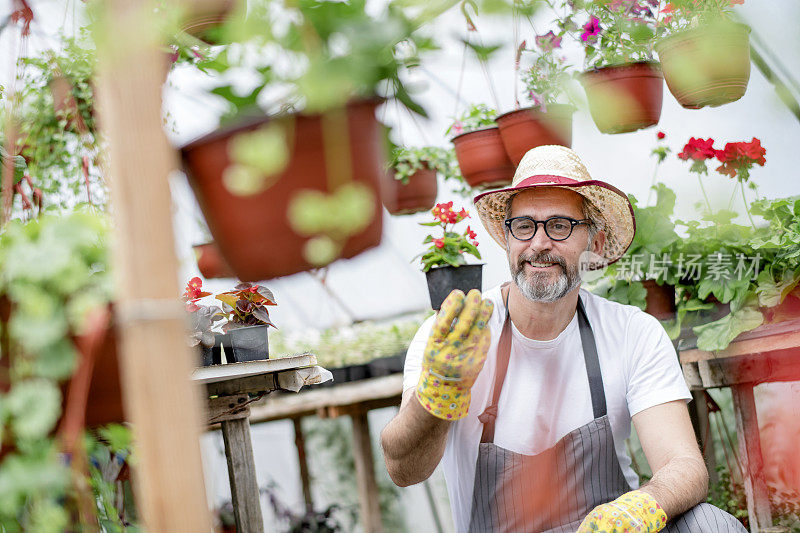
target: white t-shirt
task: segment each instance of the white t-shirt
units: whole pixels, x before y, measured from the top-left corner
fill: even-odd
[[[563,436],[594,419],[576,312],[568,326],[554,340],[540,341],[525,338],[512,324],[513,342],[506,378],[499,401],[494,443],[500,447],[523,455],[535,455],[555,445]],[[632,467],[625,443],[630,434],[631,417],[644,409],[670,401],[691,399],[672,343],[658,320],[634,306],[618,304],[581,289],[580,294],[595,337],[604,386],[608,413],[618,458],[627,481],[634,488],[638,487],[638,479]],[[494,311],[489,323],[492,337],[486,361],[473,387],[468,416],[452,424],[442,462],[457,532],[467,530],[470,516],[476,463],[482,428],[477,418],[489,404],[494,380],[497,347],[505,313],[499,285],[483,294],[494,302]],[[409,346],[404,369],[404,390],[415,387],[419,379],[423,353],[434,319],[433,315],[423,323]]]

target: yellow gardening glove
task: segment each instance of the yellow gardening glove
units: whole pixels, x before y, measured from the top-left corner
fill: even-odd
[[[473,289],[465,296],[461,290],[453,290],[443,303],[435,321],[423,356],[422,371],[416,392],[420,404],[434,416],[447,420],[456,420],[466,416],[470,403],[470,390],[484,363],[491,339],[488,322],[493,310],[493,303],[488,300],[482,300],[480,291]]]
[[[595,507],[583,521],[580,526],[577,533],[654,533],[660,531],[666,526],[667,516],[661,507],[651,495],[643,491],[635,490],[623,495],[611,502]]]

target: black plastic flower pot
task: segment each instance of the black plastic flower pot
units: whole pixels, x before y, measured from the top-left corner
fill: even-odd
[[[348,377],[348,367],[339,367],[330,369],[334,379],[330,382],[325,383],[332,385],[336,385],[347,381]]]
[[[203,367],[222,364],[221,355],[221,346],[224,338],[227,338],[227,335],[219,334],[215,334],[214,337],[215,341],[213,346],[206,346],[201,343],[196,346],[201,355],[201,364]],[[225,341],[226,346],[229,346],[229,342]]]
[[[381,377],[397,373],[402,373],[404,369],[405,354],[401,353],[393,356],[383,357],[372,360],[368,364],[370,377]]]
[[[229,338],[229,343],[225,348],[231,347],[229,354],[232,352],[234,362],[260,361],[269,359],[268,344],[268,326],[264,325],[249,326],[231,329],[226,333]]]
[[[369,378],[368,364],[361,364],[359,365],[354,365],[347,367],[348,373],[348,377],[347,381],[357,381]]]
[[[432,308],[438,311],[446,298],[454,289],[459,289],[466,294],[472,289],[482,290],[482,270],[483,264],[475,265],[463,265],[459,267],[445,266],[431,268],[426,274],[431,303]]]

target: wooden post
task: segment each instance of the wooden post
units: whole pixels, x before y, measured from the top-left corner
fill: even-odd
[[[744,485],[747,502],[751,533],[759,533],[763,528],[772,527],[772,520],[769,497],[764,476],[758,424],[753,392],[753,383],[731,386],[735,416],[739,454],[739,459],[744,477]]]
[[[714,441],[711,429],[708,407],[704,390],[692,390],[693,403],[690,407],[690,413],[694,413],[692,420],[694,425],[696,420],[695,430],[707,468],[709,476],[709,482],[712,486],[718,481],[718,477],[716,469],[716,461]]]
[[[110,162],[109,173],[114,217],[115,239],[114,271],[117,279],[118,324],[122,339],[120,354],[123,393],[126,409],[135,433],[137,461],[134,474],[141,519],[148,532],[203,533],[212,529],[205,492],[199,441],[202,426],[200,393],[189,381],[196,357],[186,343],[186,324],[179,298],[178,269],[173,236],[171,200],[167,179],[177,160],[162,131],[161,106],[161,87],[164,80],[164,55],[155,23],[152,3],[140,0],[111,0],[100,4],[102,12],[95,35],[98,52],[100,121],[108,142]]]
[[[263,533],[264,529],[252,447],[249,421],[246,415],[240,418],[222,421],[221,426],[224,442],[236,525],[238,533]]]
[[[313,502],[310,487],[310,478],[304,441],[304,436],[301,425],[302,419],[301,417],[292,418],[295,436],[295,443],[297,450],[302,490],[307,512],[313,511]]]
[[[378,496],[378,490],[374,470],[374,465],[368,421],[366,411],[360,410],[350,414],[353,427],[353,446],[359,497],[360,517],[364,532],[379,533],[383,532]]]

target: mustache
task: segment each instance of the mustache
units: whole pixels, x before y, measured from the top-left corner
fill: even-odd
[[[518,258],[518,267],[522,267],[525,262],[535,262],[542,263],[547,262],[559,264],[566,272],[566,261],[561,257],[548,253],[542,253],[532,253],[528,255],[520,255]]]

